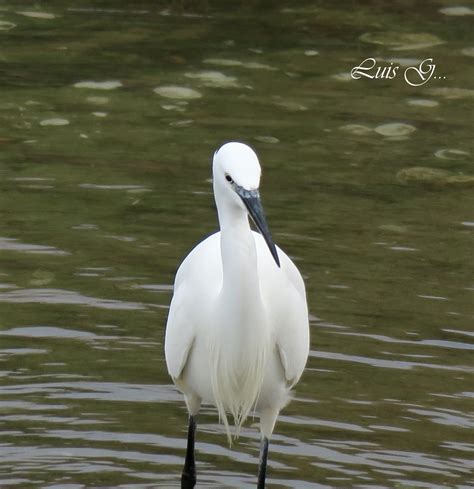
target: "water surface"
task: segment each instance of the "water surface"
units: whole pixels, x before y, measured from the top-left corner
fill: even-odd
[[[187,416],[181,396],[171,384],[165,368],[163,348],[164,328],[175,270],[187,250],[217,227],[210,182],[210,157],[224,140],[244,140],[256,148],[263,166],[262,195],[270,225],[277,243],[293,257],[305,278],[311,315],[311,352],[306,371],[289,406],[281,414],[270,449],[268,487],[297,488],[470,488],[473,484],[473,418],[472,243],[473,214],[472,121],[473,41],[470,8],[436,3],[308,2],[252,3],[233,13],[231,7],[210,5],[179,9],[153,2],[81,2],[23,3],[0,1],[1,72],[0,83],[0,486],[16,488],[177,487],[184,454]],[[254,487],[259,444],[257,419],[247,423],[238,442],[230,449],[214,409],[205,407],[199,421],[197,449],[199,487]],[[349,70],[368,57],[403,68],[433,57],[439,77],[419,87],[409,86],[400,75],[393,79],[350,79]]]

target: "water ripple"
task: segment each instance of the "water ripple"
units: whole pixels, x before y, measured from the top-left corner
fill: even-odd
[[[0,302],[15,303],[34,303],[53,304],[84,305],[103,309],[126,310],[141,310],[147,307],[144,303],[126,302],[117,300],[101,299],[82,295],[77,292],[59,289],[39,289],[23,289],[0,293]]]
[[[62,256],[70,255],[70,253],[65,251],[60,250],[52,246],[38,245],[34,244],[20,243],[18,239],[10,238],[0,237],[0,251],[14,251],[26,253],[31,253],[46,254]]]
[[[60,338],[83,339],[95,339],[99,337],[93,333],[82,331],[65,329],[63,328],[47,326],[33,326],[31,327],[21,327],[0,331],[0,336],[14,336],[40,338]]]
[[[31,446],[0,446],[0,458],[2,463],[21,464],[27,464],[30,469],[35,468],[39,469],[58,470],[66,468],[68,473],[97,473],[113,471],[129,472],[128,468],[114,466],[105,461],[101,463],[101,459],[109,459],[121,461],[144,462],[155,464],[169,464],[176,465],[181,464],[181,457],[172,455],[154,453],[150,454],[135,451],[73,447],[61,448],[50,448]],[[74,458],[82,461],[73,462]]]
[[[79,381],[64,383],[60,382],[23,384],[13,385],[0,387],[0,395],[15,395],[15,396],[35,393],[44,395],[48,398],[61,399],[87,399],[111,401],[146,402],[182,402],[182,397],[173,385],[164,385],[132,384],[123,383],[103,382],[93,382]]]
[[[469,417],[457,411],[451,410],[450,411],[437,409],[433,410],[425,409],[408,409],[408,412],[428,417],[433,423],[450,426],[464,428],[474,428],[474,417],[469,418]]]
[[[315,351],[310,351],[310,357],[319,358],[357,363],[369,365],[375,367],[409,370],[415,367],[422,367],[432,369],[436,369],[474,373],[474,368],[469,366],[454,366],[415,362],[396,360],[377,359],[375,358],[333,352]]]
[[[300,416],[292,416],[280,415],[278,419],[282,422],[285,422],[291,424],[295,424],[301,426],[307,425],[308,426],[322,426],[350,431],[363,432],[371,432],[372,430],[365,428],[355,424],[349,423],[344,423],[318,419]]]
[[[383,335],[345,332],[334,331],[333,334],[336,334],[348,336],[354,336],[368,338],[389,343],[408,344],[417,346],[421,345],[442,347],[443,348],[448,348],[468,350],[474,350],[474,344],[467,343],[456,341],[443,340],[437,339],[413,340],[399,339]]]

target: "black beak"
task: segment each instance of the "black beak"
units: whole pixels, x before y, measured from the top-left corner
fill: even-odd
[[[239,186],[234,184],[234,188],[244,203],[251,217],[259,231],[262,235],[278,267],[280,267],[280,263],[276,248],[266,221],[258,190],[247,190]]]

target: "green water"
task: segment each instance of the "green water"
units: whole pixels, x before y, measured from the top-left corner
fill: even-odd
[[[163,337],[174,272],[189,249],[217,226],[210,184],[210,162],[213,151],[226,140],[242,140],[254,146],[263,165],[262,196],[275,241],[293,257],[305,278],[311,315],[311,355],[292,402],[281,414],[270,448],[268,487],[313,488],[467,488],[473,486],[473,240],[472,91],[474,42],[471,17],[450,2],[290,2],[180,6],[153,2],[11,2],[0,1],[0,487],[53,489],[177,487],[184,455],[187,415],[181,396],[170,383],[164,362]],[[197,451],[199,487],[254,488],[259,442],[257,420],[248,422],[238,443],[230,450],[214,409],[205,407],[198,423]],[[402,66],[394,79],[349,79],[349,71],[368,57]],[[433,57],[438,77],[417,88],[406,83],[401,71]],[[193,99],[165,98],[159,90],[170,85],[195,90]]]

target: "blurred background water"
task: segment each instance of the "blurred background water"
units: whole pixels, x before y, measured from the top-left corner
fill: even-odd
[[[217,226],[210,181],[211,154],[222,142],[238,139],[254,146],[263,164],[262,198],[276,242],[293,257],[305,277],[311,316],[312,345],[308,365],[291,404],[281,414],[270,449],[268,487],[311,488],[473,488],[473,240],[473,55],[472,2],[429,1],[199,2],[120,1],[0,1],[0,487],[49,489],[178,487],[185,445],[187,415],[181,396],[169,382],[163,354],[164,328],[175,270],[188,249]],[[197,447],[199,487],[254,487],[259,444],[257,419],[247,424],[238,443],[230,450],[214,409],[206,408],[200,418]],[[350,69],[369,57],[400,68],[395,79],[350,79]],[[403,70],[428,58],[435,60],[437,77],[417,88],[404,82]]]

